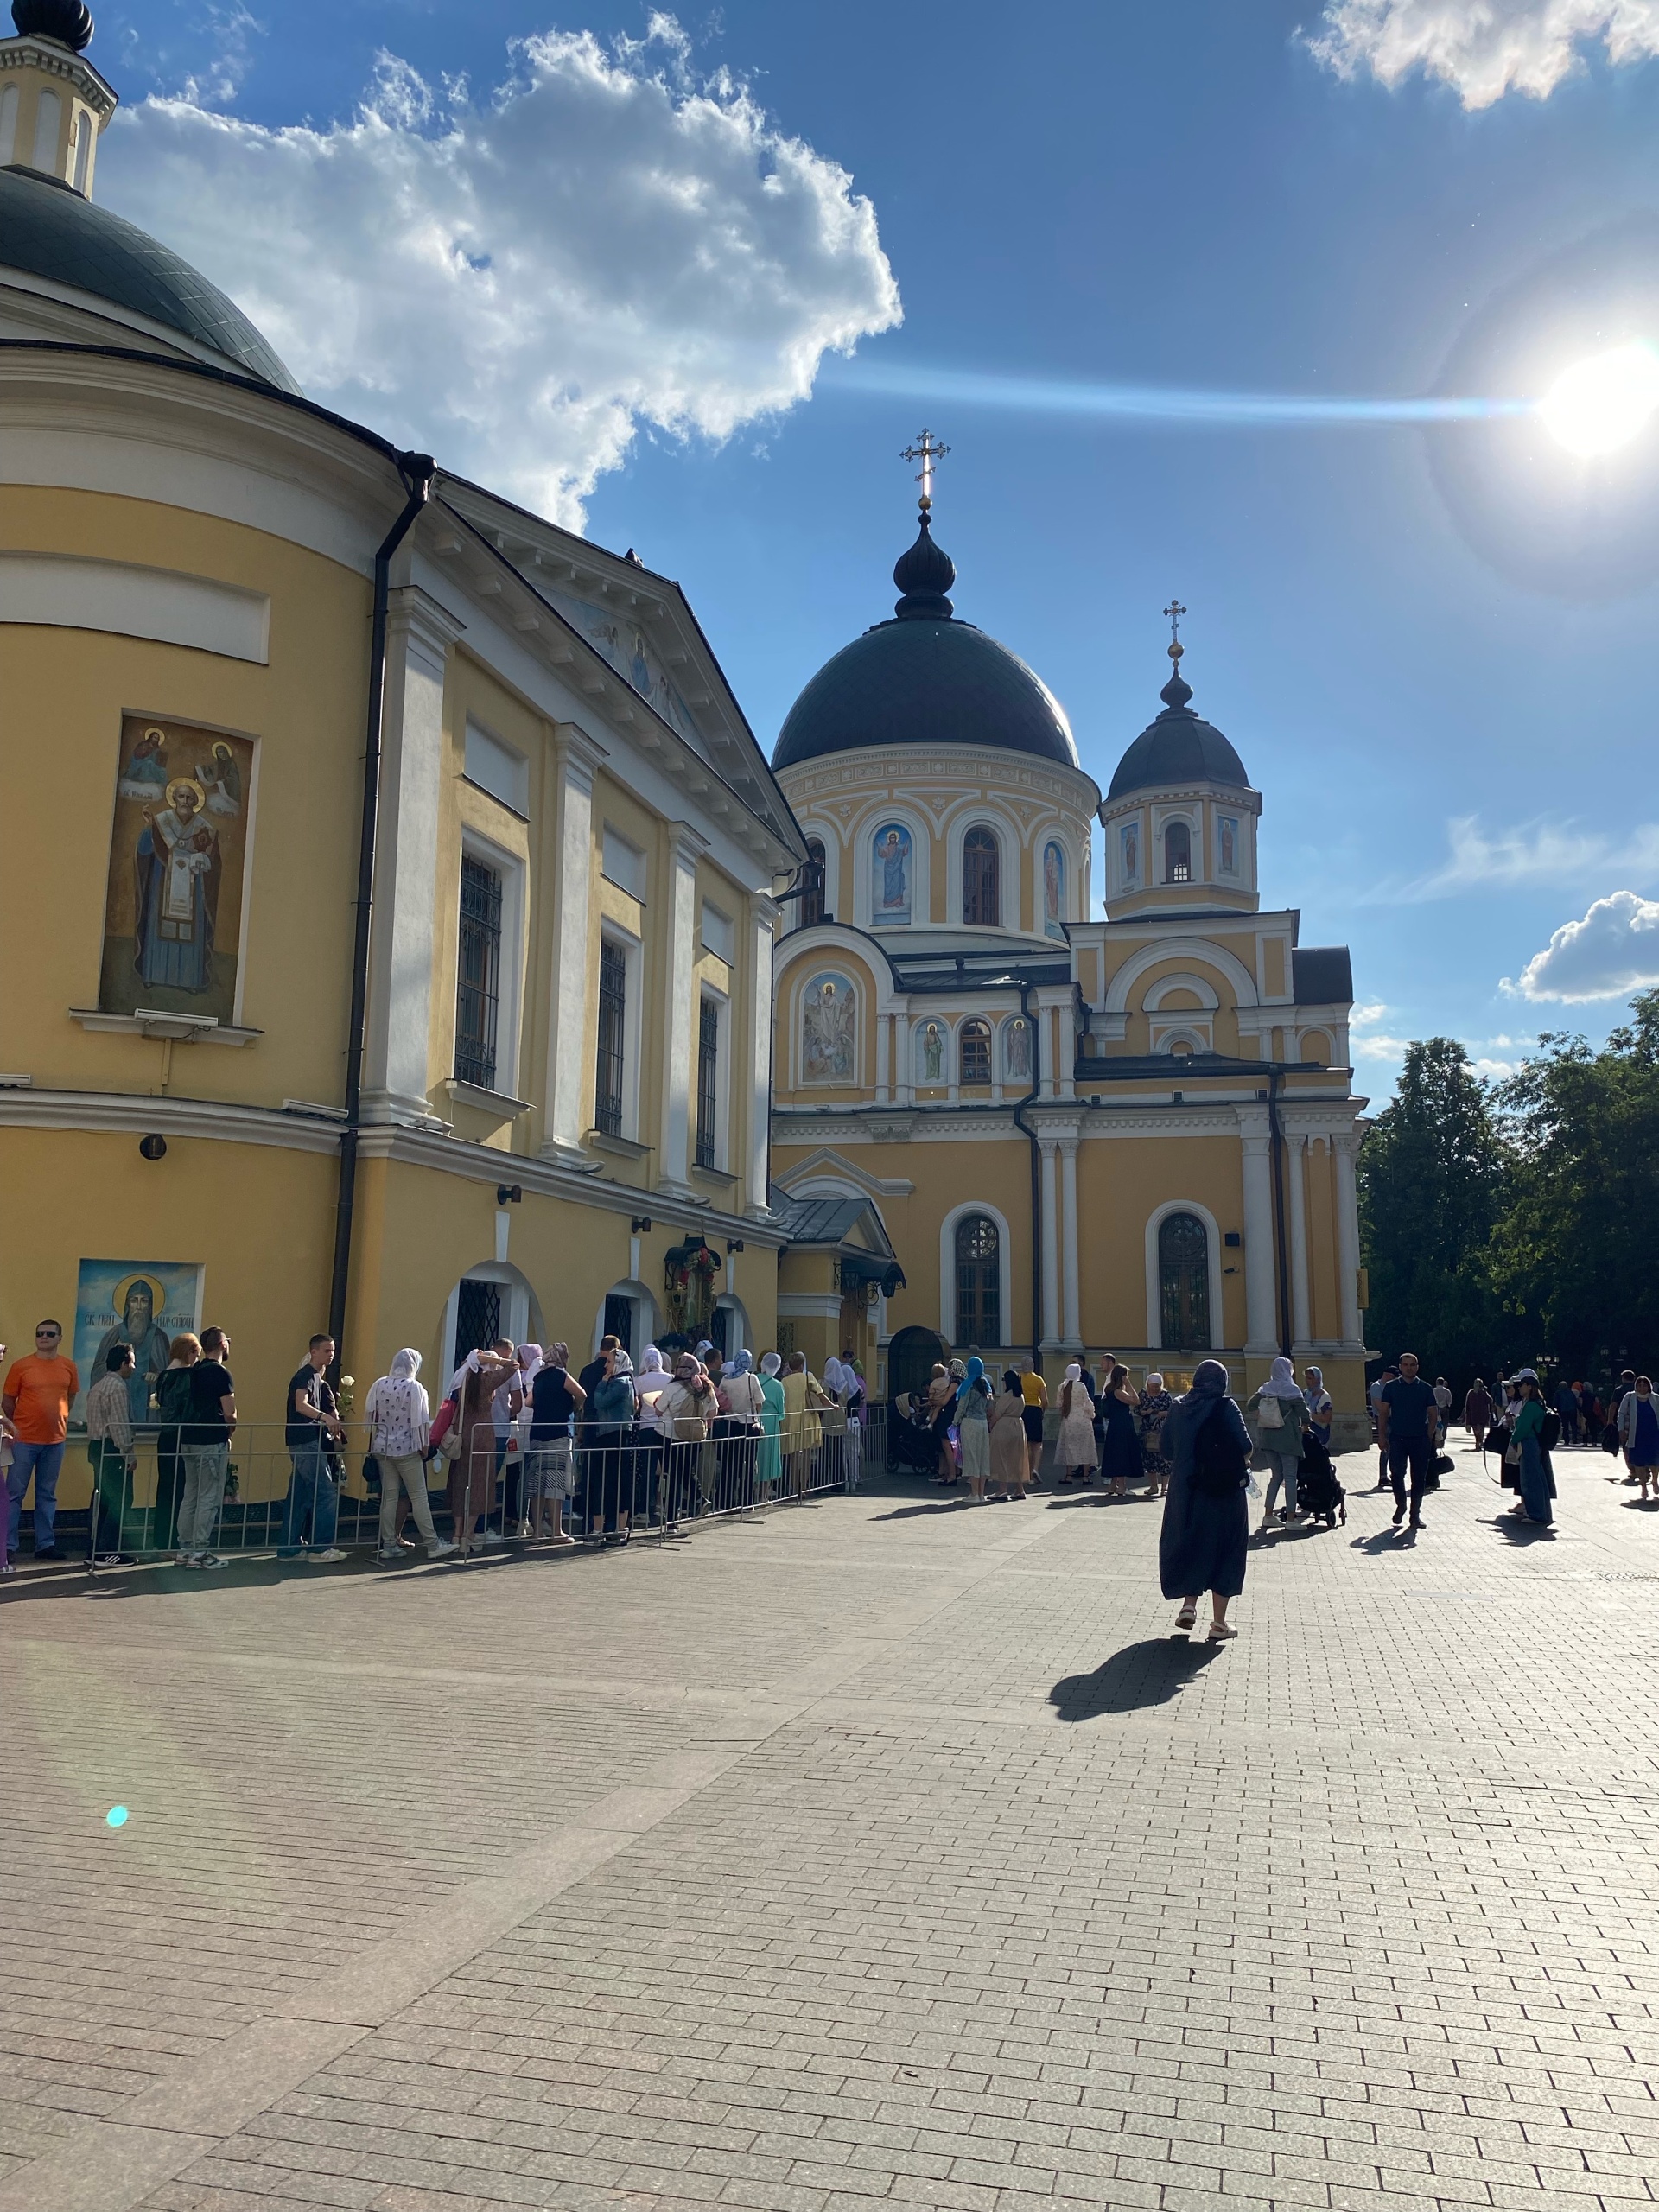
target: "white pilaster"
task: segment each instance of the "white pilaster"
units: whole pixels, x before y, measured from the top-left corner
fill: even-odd
[[[912,1033],[911,1019],[907,1012],[900,1012],[894,1016],[895,1096],[899,1105],[914,1105],[915,1090]]]
[[[1332,1141],[1335,1155],[1337,1225],[1341,1324],[1344,1343],[1357,1351],[1363,1344],[1363,1324],[1358,1300],[1359,1243],[1355,1160],[1360,1139],[1352,1130],[1336,1133]]]
[[[414,585],[394,588],[390,595],[362,1109],[365,1122],[422,1121],[430,1115],[428,1092],[435,1014],[431,988],[435,965],[438,838],[443,773],[443,695],[448,652],[465,627],[435,601]]]
[[[693,978],[698,948],[697,861],[708,842],[688,823],[671,824],[673,844],[668,902],[667,980],[663,1043],[660,1182],[670,1188],[689,1192],[689,1177],[693,1039]]]
[[[1039,1138],[1041,1173],[1041,1219],[1042,1223],[1044,1309],[1042,1319],[1041,1342],[1046,1348],[1058,1349],[1061,1334],[1059,1249],[1058,1245],[1056,1149],[1052,1138]]]
[[[890,1053],[892,1018],[885,1014],[878,1014],[875,1025],[876,1042],[875,1095],[877,1104],[886,1105],[891,1103],[890,1071]]]
[[[1278,1350],[1275,1302],[1271,1141],[1267,1109],[1242,1108],[1236,1110],[1240,1130],[1247,1311],[1246,1353],[1253,1357],[1272,1357]]]
[[[1042,1039],[1042,1095],[1045,1099],[1071,1099],[1075,1096],[1073,1001],[1071,987],[1044,987],[1034,995]]]
[[[547,1115],[542,1154],[588,1168],[594,1165],[582,1152],[590,1075],[586,1052],[594,836],[593,797],[595,773],[604,756],[603,749],[574,726],[564,724],[556,730],[557,874],[553,902],[554,925],[546,1087]]]
[[[1293,1323],[1293,1350],[1306,1347],[1311,1337],[1307,1231],[1306,1195],[1306,1140],[1302,1133],[1287,1132],[1285,1141],[1285,1172],[1287,1178],[1290,1252],[1290,1283]]]
[[[749,1069],[750,1104],[748,1130],[747,1208],[751,1213],[764,1213],[768,1204],[771,1096],[773,1029],[773,963],[776,925],[781,911],[771,899],[757,896],[753,899],[754,973],[753,982],[753,1013]]]
[[[1061,1200],[1060,1205],[1063,1291],[1063,1324],[1065,1346],[1070,1350],[1081,1350],[1080,1316],[1079,1257],[1077,1167],[1078,1140],[1075,1135],[1060,1137],[1058,1145],[1061,1174]]]

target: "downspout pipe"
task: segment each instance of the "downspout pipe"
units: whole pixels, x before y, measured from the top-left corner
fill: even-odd
[[[366,1019],[373,880],[376,863],[391,561],[430,498],[436,467],[433,456],[406,451],[395,458],[406,495],[405,505],[374,556],[371,645],[345,1094],[345,1125],[340,1136],[336,1220],[328,1326],[337,1351],[331,1371],[336,1382],[340,1375],[349,1290]]]
[[[1269,1074],[1268,1106],[1275,1224],[1275,1270],[1280,1344],[1281,1352],[1288,1357],[1293,1353],[1293,1331],[1288,1272],[1288,1249],[1287,1233],[1283,1133],[1278,1103],[1283,1075],[1276,1070]]]
[[[1040,1180],[1041,1160],[1039,1137],[1024,1117],[1026,1109],[1039,1097],[1041,1084],[1041,1031],[1031,1011],[1030,996],[1033,985],[1022,978],[1017,982],[1023,1017],[1032,1039],[1032,1089],[1014,1108],[1014,1124],[1027,1136],[1030,1151],[1030,1210],[1032,1357],[1033,1370],[1039,1376],[1042,1372],[1041,1338],[1041,1301],[1043,1262]]]

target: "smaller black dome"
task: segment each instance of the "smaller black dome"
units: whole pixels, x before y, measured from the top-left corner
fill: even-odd
[[[953,613],[953,603],[947,595],[955,582],[957,571],[950,556],[931,540],[929,516],[922,512],[917,540],[899,559],[893,572],[893,581],[904,596],[896,603],[895,614],[899,619],[950,618]]]
[[[1218,784],[1249,790],[1249,777],[1231,742],[1212,724],[1193,714],[1188,703],[1193,694],[1177,669],[1160,695],[1166,702],[1165,709],[1129,746],[1117,765],[1107,797],[1107,804],[1135,791],[1205,783]]]
[[[34,35],[51,40],[79,54],[90,43],[93,31],[93,20],[83,0],[12,0],[11,14],[18,35]]]

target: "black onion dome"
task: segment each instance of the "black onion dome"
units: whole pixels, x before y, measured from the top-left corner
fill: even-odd
[[[896,745],[974,746],[1027,753],[1075,768],[1080,765],[1065,712],[1035,673],[1012,652],[971,625],[955,619],[948,592],[957,578],[953,562],[934,542],[925,512],[916,541],[893,568],[893,581],[901,592],[893,619],[874,626],[833,657],[805,686],[785,721],[772,760],[778,771],[832,754]]]
[[[18,35],[48,38],[79,54],[90,43],[93,31],[93,20],[88,8],[79,0],[12,0],[11,14]]]
[[[1214,725],[1193,714],[1188,703],[1193,692],[1177,670],[1159,696],[1166,702],[1165,710],[1130,745],[1119,761],[1108,793],[1107,804],[1136,791],[1209,783],[1249,789],[1249,777],[1232,743]]]
[[[226,295],[168,248],[57,180],[32,170],[0,168],[0,264],[93,296],[159,323],[227,359],[249,375],[292,393],[300,388],[265,338]]]

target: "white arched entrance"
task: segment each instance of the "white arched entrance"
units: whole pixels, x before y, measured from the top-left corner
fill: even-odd
[[[596,1357],[602,1336],[612,1332],[620,1337],[636,1363],[645,1346],[655,1340],[661,1326],[660,1310],[649,1287],[637,1278],[619,1280],[605,1294],[595,1314],[590,1353]]]
[[[468,1268],[454,1287],[446,1303],[441,1328],[438,1355],[439,1388],[431,1393],[434,1404],[467,1351],[493,1341],[497,1336],[507,1337],[515,1344],[542,1339],[542,1317],[538,1301],[525,1275],[510,1262],[490,1261]]]

